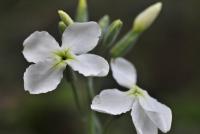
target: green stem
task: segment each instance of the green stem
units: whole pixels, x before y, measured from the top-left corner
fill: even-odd
[[[102,134],[107,134],[108,132],[109,127],[112,125],[113,121],[115,121],[123,116],[121,115],[117,115],[119,116],[112,116],[108,119],[103,127],[103,131]]]
[[[81,115],[82,115],[82,112],[80,111],[82,111],[81,108],[81,107],[78,95],[77,89],[74,83],[74,82],[69,83],[71,84],[72,89],[73,93],[76,106]]]
[[[88,117],[89,115],[89,121],[88,123],[89,127],[88,132],[89,130],[89,134],[100,134],[102,133],[102,129],[101,124],[99,120],[99,119],[95,113],[96,112],[90,111]],[[91,77],[88,78],[88,84],[87,82],[88,86],[88,91],[89,105],[91,101],[95,95],[94,88],[94,79]]]
[[[65,77],[66,79],[70,84],[73,94],[75,102],[77,109],[79,112],[81,116],[83,116],[81,106],[79,97],[75,83],[76,83],[77,79],[75,73],[74,74],[73,70],[69,69],[68,68],[65,74]]]
[[[108,119],[103,128],[103,130],[102,134],[106,134],[108,131],[108,129],[114,120],[116,118],[113,116],[109,119]]]
[[[94,81],[92,77],[89,77],[88,80],[88,90],[89,98],[90,100],[88,101],[93,100],[91,99],[95,96],[94,87]]]

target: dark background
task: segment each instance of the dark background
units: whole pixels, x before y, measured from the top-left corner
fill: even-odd
[[[80,122],[79,116],[75,106],[71,91],[64,80],[55,91],[46,94],[38,95],[29,95],[23,88],[23,74],[28,65],[21,52],[23,48],[22,44],[25,38],[31,33],[37,30],[46,30],[60,42],[60,38],[57,26],[59,19],[57,12],[58,9],[62,9],[68,12],[72,17],[75,13],[77,2],[76,0],[1,0],[0,3],[0,134],[69,134],[82,133],[83,126]],[[137,44],[133,49],[126,57],[136,66],[138,75],[138,85],[149,91],[149,93],[160,101],[168,105],[173,110],[173,121],[171,134],[200,134],[200,128],[200,63],[199,59],[200,55],[199,51],[200,49],[200,1],[196,0],[164,0],[163,3],[163,9],[159,17],[153,25],[142,35]],[[155,0],[88,0],[90,15],[90,20],[96,21],[105,14],[109,14],[113,20],[120,18],[124,23],[122,33],[127,32],[132,25],[133,20],[137,14],[147,7],[155,2]],[[114,121],[109,128],[109,133],[116,134],[134,134],[135,132],[129,112],[122,117]],[[104,83],[104,87],[116,87],[116,84]],[[108,119],[109,115],[98,114]],[[80,89],[80,93],[85,91]]]

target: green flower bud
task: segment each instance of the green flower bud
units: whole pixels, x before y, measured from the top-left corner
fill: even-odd
[[[110,17],[108,15],[104,15],[99,21],[99,26],[100,26],[102,31],[106,31],[107,27],[108,28],[110,21]]]
[[[114,58],[123,56],[125,54],[130,50],[131,50],[131,49],[135,44],[140,34],[132,30],[130,31],[120,40],[116,44],[111,50],[110,52],[112,57]]]
[[[63,33],[67,27],[63,21],[60,21],[58,25],[58,27],[61,33]]]
[[[123,22],[120,20],[115,20],[108,28],[108,29],[104,36],[103,43],[104,46],[109,47],[114,43],[117,37],[118,36],[123,25]]]
[[[88,13],[87,0],[79,0],[78,7],[77,6],[76,20],[78,22],[87,22],[88,20]]]
[[[63,21],[65,25],[68,26],[74,23],[70,16],[65,12],[61,10],[58,10],[58,15],[59,13],[60,18],[62,21],[62,23]]]
[[[162,4],[163,3],[159,2],[157,3],[153,5],[152,5],[146,9],[136,17],[136,18],[133,25],[134,31],[138,32],[142,32],[151,26],[151,25],[155,20],[159,14],[161,10],[162,6]]]

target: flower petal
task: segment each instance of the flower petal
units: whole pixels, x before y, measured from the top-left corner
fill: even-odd
[[[123,58],[115,58],[117,59],[112,59],[111,62],[111,67],[114,79],[122,86],[131,89],[129,88],[133,88],[131,87],[136,84],[136,78],[137,76],[135,67],[128,61]]]
[[[55,39],[47,32],[43,31],[41,32],[37,31],[33,33],[24,41],[23,45],[24,47],[23,54],[27,61],[30,62],[36,63],[44,60],[50,57],[51,57],[51,53],[55,51],[60,49],[59,45]]]
[[[149,96],[147,92],[145,96],[146,97],[140,97],[139,101],[141,105],[145,111],[145,112],[152,121],[161,131],[165,133],[169,131],[171,127],[172,117],[172,113],[170,109],[170,108],[163,104],[162,104],[155,99]]]
[[[131,109],[132,108],[132,104],[134,99],[133,97],[129,96],[127,92],[122,92],[117,89],[107,89],[105,90],[104,90],[98,95],[94,98],[91,105],[91,109],[99,112],[106,113],[114,115],[118,115],[124,113],[125,113]]]
[[[106,60],[103,58],[99,56],[91,54],[83,54],[78,56],[77,56],[75,60],[73,60],[68,63],[73,69],[73,70],[77,71],[85,76],[100,76],[98,77],[106,76],[108,74],[109,70],[109,66]]]
[[[51,60],[45,60],[47,61],[40,62],[29,66],[24,74],[24,86],[25,90],[30,92],[32,94],[36,94],[45,93],[54,90],[60,82],[63,76],[63,72],[66,66],[66,64],[64,63],[56,64],[56,62]]]
[[[69,49],[75,54],[81,54],[86,53],[90,51],[95,48],[98,42],[99,38],[101,34],[101,31],[99,25],[95,22],[87,22],[83,23],[75,23],[71,25],[67,28],[63,34],[62,41],[62,47],[65,48]]]
[[[131,113],[132,119],[136,129],[137,133],[138,134],[156,134],[158,133],[158,129],[157,128],[151,120],[147,115],[144,110],[140,105],[138,101],[139,100],[136,100],[133,105],[133,107]]]

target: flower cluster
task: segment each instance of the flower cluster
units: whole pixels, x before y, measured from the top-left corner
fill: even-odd
[[[158,15],[161,9],[162,5],[161,3],[156,3],[145,10],[137,16],[133,24],[133,28],[123,37],[116,43],[116,40],[120,32],[120,30],[123,24],[121,20],[116,20],[110,24],[109,20],[109,16],[104,16],[99,22],[99,23],[91,21],[88,22],[87,5],[85,0],[80,0],[77,12],[78,14],[76,18],[77,22],[74,22],[68,14],[61,10],[57,11],[61,19],[59,23],[59,29],[62,33],[62,45],[59,45],[57,41],[47,32],[43,31],[37,31],[33,33],[24,41],[23,45],[24,47],[23,54],[26,60],[32,64],[26,70],[24,74],[24,88],[32,94],[46,93],[50,91],[55,90],[63,77],[63,72],[68,65],[73,71],[77,71],[86,77],[92,76],[93,77],[103,77],[108,75],[109,71],[109,65],[104,55],[105,52],[109,49],[111,59],[109,59],[113,77],[119,85],[129,89],[128,91],[124,92],[117,89],[106,89],[101,91],[100,94],[95,96],[92,101],[91,108],[92,110],[113,115],[119,115],[131,111],[131,117],[137,132],[137,134],[158,134],[158,129],[165,133],[169,131],[171,127],[172,117],[171,109],[165,105],[159,102],[148,94],[147,92],[136,85],[137,76],[135,67],[128,61],[122,57],[135,43],[140,34],[147,29],[151,25]],[[103,51],[102,57],[97,55],[88,53],[96,47],[99,42],[102,43],[101,48]]]

